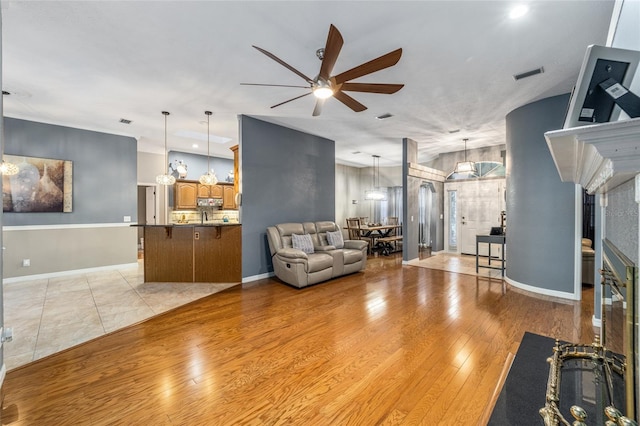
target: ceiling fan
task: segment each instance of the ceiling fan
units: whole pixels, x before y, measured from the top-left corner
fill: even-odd
[[[318,75],[312,79],[266,50],[256,46],[251,46],[296,74],[307,82],[308,86],[248,83],[241,83],[245,85],[288,87],[311,89],[309,92],[272,106],[274,108],[312,94],[317,98],[312,116],[320,115],[325,99],[333,97],[357,113],[363,111],[368,108],[344,92],[346,91],[385,94],[393,94],[402,88],[405,84],[355,83],[349,81],[392,66],[398,62],[402,54],[402,49],[400,48],[379,57],[336,75],[330,75],[343,45],[342,35],[334,25],[330,25],[329,31],[325,47],[317,50],[316,54],[321,61],[321,67]]]

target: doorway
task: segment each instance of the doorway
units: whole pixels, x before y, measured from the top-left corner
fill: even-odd
[[[486,179],[461,180],[445,183],[448,201],[445,205],[445,225],[448,232],[448,246],[444,248],[450,252],[472,255],[476,255],[476,235],[482,234],[487,235],[492,227],[500,226],[501,213],[505,208],[505,178],[490,178]],[[501,256],[501,247],[496,245],[492,249],[492,256]],[[488,249],[487,245],[481,245],[479,255],[488,256]]]
[[[159,209],[156,185],[138,185],[138,191],[137,204],[138,210],[137,223],[140,225],[154,225],[158,224],[157,217],[157,213]],[[137,236],[139,258],[141,258],[144,250],[144,231],[143,227],[138,227],[138,238]]]

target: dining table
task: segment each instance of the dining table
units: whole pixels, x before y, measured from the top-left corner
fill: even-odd
[[[389,238],[393,230],[401,229],[403,225],[381,225],[376,224],[372,225],[362,225],[360,228],[360,236],[371,239],[372,250],[379,250],[386,255],[390,254],[392,248],[389,241],[385,241],[383,240]],[[402,241],[402,236],[397,236],[396,241]]]

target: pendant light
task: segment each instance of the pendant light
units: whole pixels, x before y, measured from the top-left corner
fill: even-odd
[[[379,186],[379,155],[372,155],[373,159],[373,164],[372,181],[373,189],[365,191],[365,200],[382,201],[386,201],[387,197],[386,192],[381,190]]]
[[[176,181],[175,177],[168,173],[168,170],[165,168],[164,173],[156,177],[156,182],[161,185],[173,185]],[[166,111],[162,111],[162,113],[165,117],[165,155],[164,164],[168,164],[167,137],[167,117],[170,113]],[[165,167],[169,166],[164,166]]]
[[[473,174],[477,174],[476,164],[471,161],[467,161],[467,145],[468,137],[463,139],[465,145],[464,154],[465,158],[464,162],[458,162],[455,167],[454,172],[460,174],[466,173]]]
[[[218,180],[214,172],[210,167],[210,153],[209,149],[210,145],[209,138],[210,117],[213,113],[210,111],[204,111],[207,116],[207,172],[199,177],[199,182],[204,185],[213,185],[217,184]]]

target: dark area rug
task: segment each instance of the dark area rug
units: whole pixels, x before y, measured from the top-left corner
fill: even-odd
[[[525,333],[489,421],[487,425],[496,426],[518,426],[545,425],[539,413],[539,409],[545,406],[545,398],[549,367],[546,359],[553,355],[554,339],[531,333]]]

